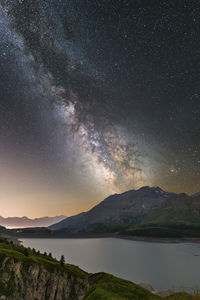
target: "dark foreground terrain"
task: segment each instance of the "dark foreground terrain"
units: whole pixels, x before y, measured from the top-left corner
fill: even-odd
[[[53,258],[51,254],[36,252],[35,249],[26,248],[21,245],[17,245],[2,238],[0,240],[0,299],[5,300],[62,300],[84,299],[87,300],[110,299],[116,300],[137,299],[164,299],[151,293],[140,286],[128,281],[114,277],[114,276],[104,273],[90,274],[85,272],[78,267],[73,265],[60,262]],[[179,293],[166,297],[165,299],[200,299],[199,295],[189,295],[185,293]]]

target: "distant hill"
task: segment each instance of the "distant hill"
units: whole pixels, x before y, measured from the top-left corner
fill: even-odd
[[[4,226],[8,228],[14,228],[33,227],[47,227],[55,223],[59,222],[64,219],[66,219],[66,216],[60,215],[62,216],[48,217],[43,217],[39,218],[31,219],[25,216],[23,217],[11,217],[5,218],[1,216],[0,217],[0,225]]]
[[[176,227],[179,229],[185,226],[198,226],[200,230],[200,194],[189,196],[183,193],[179,194],[167,192],[158,187],[150,187],[146,186],[137,190],[133,190],[120,194],[115,194],[110,196],[104,200],[87,212],[76,215],[63,220],[60,222],[49,227],[51,230],[58,231],[62,231],[67,233],[96,232],[112,232],[126,234],[135,234],[142,229],[141,235],[148,234],[154,235],[154,231],[160,232],[158,227],[162,227],[162,231],[165,231],[164,235],[170,236],[169,228],[165,228],[166,226],[174,229]]]

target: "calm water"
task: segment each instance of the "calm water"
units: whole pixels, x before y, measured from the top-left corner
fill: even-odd
[[[188,243],[175,244],[171,243],[160,243],[133,241],[111,238],[97,238],[95,239],[21,239],[24,245],[41,251],[52,252],[53,256],[59,259],[62,253],[65,255],[66,262],[72,263],[89,272],[98,272],[102,271],[110,273],[122,278],[130,280],[139,283],[149,283],[156,289],[166,289],[183,285],[189,287],[200,286],[200,244]]]

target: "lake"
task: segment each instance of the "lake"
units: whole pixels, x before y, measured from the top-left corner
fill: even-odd
[[[53,256],[59,259],[62,254],[64,254],[66,262],[76,265],[88,272],[107,272],[119,277],[138,283],[147,283],[151,285],[156,289],[166,289],[174,287],[186,286],[189,287],[200,286],[200,244],[196,243],[163,243],[136,241],[113,238],[69,239],[34,239],[22,238],[23,246],[34,248],[42,252],[46,251],[47,253],[51,252]]]

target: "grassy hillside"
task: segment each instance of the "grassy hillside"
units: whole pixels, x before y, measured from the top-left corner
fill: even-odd
[[[114,277],[114,276],[105,273],[91,274],[87,273],[75,266],[70,264],[65,264],[63,265],[58,261],[50,256],[52,255],[42,254],[33,250],[35,249],[26,248],[20,245],[16,245],[12,242],[8,242],[6,239],[0,238],[0,263],[1,267],[6,258],[12,258],[16,262],[21,262],[24,268],[28,270],[28,267],[32,265],[39,265],[45,268],[49,272],[61,271],[70,275],[77,276],[77,281],[79,277],[80,278],[87,279],[90,285],[90,289],[83,299],[88,300],[101,300],[105,299],[122,300],[132,300],[147,299],[151,300],[162,299],[160,296],[154,295],[140,286],[128,281]],[[5,287],[0,281],[0,295],[3,295],[7,297],[11,296],[12,298],[12,293],[14,293],[14,288],[12,281]],[[188,295],[184,293],[179,293],[168,297],[165,299],[173,300],[178,299],[182,300],[187,299],[200,299],[200,296],[196,295],[197,296]],[[5,272],[9,272],[6,269]],[[2,273],[2,267],[1,270]]]
[[[153,211],[142,221],[145,223],[151,222],[162,223],[169,223],[167,222],[175,223],[177,222],[188,223],[200,226],[200,212],[191,201],[191,203],[187,203],[187,205],[178,207],[168,207],[166,208]],[[200,199],[199,202],[200,204]]]
[[[113,233],[119,235],[129,236],[150,237],[174,238],[196,238],[200,237],[200,225],[183,222],[174,222],[162,223],[156,222],[158,223],[153,223],[149,223],[137,225],[132,225],[113,223],[102,223],[94,224],[88,228],[88,233]]]

